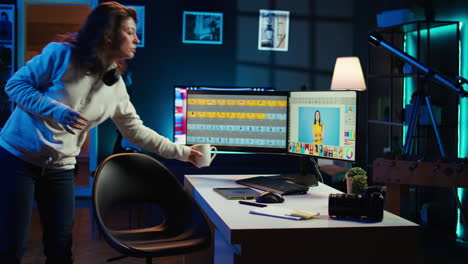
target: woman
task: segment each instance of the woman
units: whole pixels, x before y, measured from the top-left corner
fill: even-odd
[[[324,138],[323,135],[324,135],[323,131],[324,131],[323,127],[323,123],[321,120],[321,116],[319,111],[317,109],[315,112],[315,118],[314,123],[312,127],[313,134],[314,144],[319,145],[321,145]]]
[[[173,143],[143,125],[129,99],[124,82],[119,74],[125,70],[125,60],[133,58],[139,41],[136,35],[136,11],[114,2],[105,2],[91,12],[78,34],[67,36],[62,43],[51,43],[45,47],[43,51],[15,73],[6,85],[5,91],[16,104],[16,108],[0,133],[0,211],[2,215],[0,219],[0,263],[20,263],[23,250],[27,242],[33,199],[37,201],[43,232],[44,252],[47,258],[47,263],[72,263],[71,241],[74,206],[74,168],[77,156],[89,130],[109,118],[114,122],[123,136],[139,147],[168,158],[173,158],[194,163],[196,158],[204,155],[194,149]]]

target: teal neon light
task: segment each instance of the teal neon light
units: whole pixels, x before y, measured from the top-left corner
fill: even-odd
[[[459,134],[458,147],[458,158],[464,158],[468,157],[468,98],[460,98],[459,110],[458,129]],[[463,77],[468,76],[468,67],[467,63],[468,55],[468,32],[464,29],[463,25],[468,19],[467,17],[463,17],[462,19],[458,19],[462,22],[460,23],[461,39],[459,48],[460,60],[460,64],[459,71]],[[468,235],[464,226],[460,214],[459,209],[457,212],[458,216],[456,230],[456,234],[458,239],[462,241],[466,242],[468,238]],[[464,198],[467,193],[467,188],[458,188],[457,191],[460,200],[463,206],[466,208],[466,203]],[[467,90],[467,85],[464,85],[464,89]]]
[[[466,241],[466,237],[468,234],[466,234],[466,231],[463,224],[463,220],[462,219],[460,210],[457,210],[457,220],[456,231],[456,235],[459,240],[467,242]],[[463,202],[465,197],[466,189],[464,188],[457,188],[457,192],[459,199],[463,206]],[[464,206],[465,208],[466,206],[466,205]]]
[[[468,98],[461,98],[458,111],[458,158],[464,158],[468,157]],[[464,30],[462,25],[468,21],[468,17],[453,17],[446,20],[451,21],[460,21],[460,33],[461,31],[459,47],[459,75],[468,78],[468,31]],[[416,44],[417,32],[410,32],[405,35],[404,46],[404,51],[412,56],[416,58]],[[403,107],[410,103],[411,95],[416,88],[415,84],[411,77],[405,77],[403,87]],[[460,211],[458,209],[457,214],[457,220],[456,233],[458,240],[466,242],[468,239],[468,235],[462,223]],[[447,27],[432,28],[430,34],[432,38],[444,38],[449,34],[453,34],[453,26],[445,26]],[[466,188],[457,188],[457,193],[462,204],[465,208],[467,206],[464,197],[468,194]],[[420,33],[421,40],[425,40],[427,31],[423,29]],[[406,139],[407,128],[403,127],[403,139]],[[465,91],[468,85],[464,85]]]
[[[411,103],[411,94],[414,92],[415,88],[414,81],[412,77],[404,77],[403,82],[403,95],[402,108],[406,108],[406,104],[407,105]],[[406,53],[416,58],[416,53],[415,42],[416,44],[415,34],[405,34],[404,38],[403,49]],[[403,126],[402,130],[403,140],[403,145],[406,144],[406,136],[408,128],[407,126]]]

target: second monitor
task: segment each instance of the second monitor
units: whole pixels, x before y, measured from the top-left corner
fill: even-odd
[[[351,161],[355,161],[356,139],[356,131],[357,91],[296,91],[290,93],[289,105],[288,150],[289,154],[293,154]]]

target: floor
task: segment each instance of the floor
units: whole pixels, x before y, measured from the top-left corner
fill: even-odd
[[[73,229],[73,245],[74,263],[79,264],[100,264],[105,263],[108,259],[120,256],[121,255],[108,245],[100,236],[96,226],[92,224],[91,205],[91,200],[89,199],[77,199],[75,214],[75,219]],[[31,229],[29,237],[28,248],[23,259],[23,264],[41,264],[46,262],[42,252],[42,245],[41,238],[42,234],[39,220],[39,216],[35,208],[33,210]],[[200,259],[206,259],[206,254],[209,254],[208,250],[203,252],[191,254],[186,256],[164,257],[154,259],[152,263],[165,264],[200,263]],[[131,258],[129,257],[109,263],[124,264],[141,264],[146,263],[144,258]],[[116,218],[125,219],[120,222],[128,221],[129,217],[116,214]]]
[[[435,231],[428,230],[424,230],[421,235],[421,255],[420,264],[437,264],[441,263],[452,264],[464,264],[468,262],[468,243],[458,242],[450,235],[443,233]]]
[[[93,264],[106,263],[107,259],[120,255],[107,245],[105,241],[100,238],[95,229],[91,224],[91,218],[89,206],[90,201],[79,201],[76,210],[74,230],[73,231],[74,238],[73,251],[76,264]],[[420,264],[436,264],[441,263],[458,264],[467,263],[468,255],[468,246],[462,243],[456,242],[454,238],[444,233],[428,230],[421,231],[421,259]],[[24,264],[37,264],[44,263],[44,258],[42,253],[41,234],[37,212],[34,211],[29,243],[28,249],[24,258]],[[195,258],[200,259],[195,255],[183,257],[167,257],[154,260],[154,263],[165,264],[180,264],[193,261],[187,261],[187,258]],[[131,258],[127,258],[110,263],[123,264],[134,264],[145,263],[145,259]]]

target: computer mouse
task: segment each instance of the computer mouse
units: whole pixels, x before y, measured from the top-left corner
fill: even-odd
[[[256,201],[260,203],[280,203],[284,202],[284,198],[280,194],[273,192],[263,192],[257,197]]]

